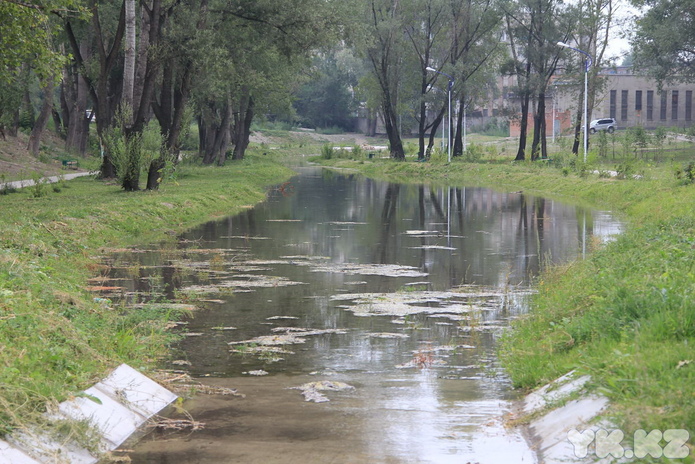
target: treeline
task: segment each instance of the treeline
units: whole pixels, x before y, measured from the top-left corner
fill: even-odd
[[[148,160],[146,189],[157,189],[164,167],[178,158],[183,133],[194,119],[199,124],[199,154],[205,164],[223,164],[229,155],[235,159],[243,158],[249,139],[251,122],[256,114],[290,112],[290,96],[295,89],[312,50],[335,41],[340,31],[338,2],[322,0],[264,0],[229,2],[213,0],[86,0],[57,0],[53,3],[0,2],[0,39],[3,50],[0,66],[0,78],[4,84],[0,92],[0,126],[12,135],[23,124],[37,129],[37,140],[51,116],[58,131],[64,135],[67,149],[80,154],[86,152],[91,122],[95,126],[103,157],[101,175],[106,178],[118,177],[126,191],[139,189],[140,164]],[[155,121],[161,140],[158,153],[143,149],[147,143],[143,135]],[[32,80],[39,78],[43,102],[39,116],[35,118],[30,92]],[[14,53],[6,53],[14,45]]]
[[[404,159],[402,135],[405,131],[419,134],[418,159],[426,159],[435,147],[435,133],[443,126],[455,157],[464,154],[465,115],[505,93],[506,100],[516,103],[507,116],[520,118],[521,134],[515,159],[547,157],[545,107],[553,77],[562,74],[562,88],[577,93],[574,153],[578,151],[582,123],[583,77],[587,69],[589,115],[602,85],[600,71],[615,26],[616,0],[585,0],[569,3],[552,0],[223,0],[0,0],[0,129],[13,134],[21,124],[32,128],[31,149],[37,153],[39,137],[51,117],[72,152],[85,153],[92,120],[103,152],[102,176],[120,178],[125,189],[138,190],[140,165],[147,164],[147,189],[156,189],[163,169],[177,159],[185,130],[197,121],[199,156],[204,164],[222,164],[229,158],[242,159],[249,141],[251,123],[258,114],[315,127],[350,127],[350,115],[359,111],[368,121],[367,132],[375,131],[377,119],[383,120],[393,159]],[[30,82],[38,80],[42,89],[43,103],[31,102]],[[639,29],[637,38],[648,38],[649,30],[658,30],[658,21],[652,20]],[[592,66],[587,67],[586,56],[558,45],[558,41],[570,44],[590,55]],[[153,141],[152,132],[159,132],[160,142]],[[529,135],[529,114],[535,120]]]

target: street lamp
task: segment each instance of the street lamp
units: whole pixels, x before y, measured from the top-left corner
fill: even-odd
[[[449,80],[448,87],[448,122],[449,120],[447,137],[448,157],[448,162],[451,162],[451,94],[454,83],[454,78],[448,74],[438,71],[431,67],[426,67],[426,70],[432,72],[446,76]]]
[[[568,48],[586,56],[585,62],[584,79],[584,92],[583,125],[584,135],[583,139],[584,147],[584,162],[586,163],[587,159],[588,143],[588,132],[587,128],[588,124],[587,114],[588,100],[588,70],[592,63],[592,57],[586,52],[571,46],[563,42],[557,42],[557,45],[563,48]]]

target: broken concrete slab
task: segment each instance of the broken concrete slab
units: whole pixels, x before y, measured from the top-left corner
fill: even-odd
[[[122,364],[104,379],[75,397],[58,405],[58,411],[46,414],[51,421],[88,421],[101,439],[97,449],[89,451],[72,441],[59,440],[51,435],[50,431],[26,429],[7,437],[7,441],[0,441],[0,463],[25,464],[93,464],[99,461],[99,454],[115,449],[151,417],[176,399],[176,395],[129,366]]]

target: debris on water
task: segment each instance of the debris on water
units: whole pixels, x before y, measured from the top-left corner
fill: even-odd
[[[148,422],[147,427],[156,428],[162,430],[174,430],[181,431],[179,430],[189,429],[192,431],[197,431],[202,429],[205,427],[205,423],[204,423],[190,419],[177,419],[165,418],[161,416],[155,416]]]
[[[211,330],[226,331],[233,330],[237,330],[237,328],[232,326],[229,326],[225,327],[212,327]]]
[[[196,332],[188,332],[181,334],[187,337],[193,337],[202,336],[203,334],[204,333]]]
[[[289,387],[292,389],[300,390],[305,399],[305,401],[318,403],[331,401],[321,391],[337,391],[354,390],[355,387],[339,381],[330,381],[324,380],[322,381],[309,382],[298,387]]]
[[[439,231],[419,230],[408,230],[404,233],[407,235],[420,236],[428,235],[432,235],[437,236],[442,234],[443,233]]]
[[[442,366],[446,365],[446,362],[440,359],[436,359],[430,356],[418,355],[411,360],[403,364],[397,365],[394,367],[397,369],[404,369],[417,368],[421,369],[428,368],[436,366]]]
[[[186,360],[175,360],[170,363],[172,364],[182,366],[190,366],[191,364],[192,363]]]
[[[259,336],[248,340],[229,342],[228,345],[252,345],[271,346],[295,344],[301,344],[305,343],[304,337],[315,335],[332,334],[344,334],[348,332],[338,329],[315,329],[297,328],[279,327],[271,330],[274,332],[285,332],[272,335]]]
[[[298,219],[268,219],[265,221],[270,222],[302,222],[302,220]]]
[[[416,267],[391,264],[364,264],[342,263],[327,263],[322,265],[318,265],[313,268],[311,272],[321,272],[336,273],[352,275],[373,275],[389,277],[424,277],[430,274],[420,271]]]
[[[296,320],[300,319],[298,317],[290,316],[274,316],[266,318],[266,320]]]
[[[259,355],[278,354],[295,354],[294,352],[280,348],[280,347],[268,345],[258,346],[249,346],[241,344],[237,345],[232,346],[238,346],[238,348],[230,348],[229,352],[237,354],[255,354]]]
[[[223,291],[241,292],[246,291],[251,291],[252,288],[262,288],[283,287],[297,285],[302,285],[305,283],[292,281],[284,277],[255,275],[251,274],[236,275],[234,280],[225,280],[209,285],[195,285],[184,288],[182,291],[187,292],[194,292],[211,293]]]
[[[448,250],[453,251],[458,249],[454,247],[443,246],[437,245],[421,245],[423,246],[408,247],[408,249],[412,249],[433,250]]]
[[[326,224],[337,225],[365,225],[368,223],[364,222],[354,222],[344,221],[346,222],[340,221],[332,221],[330,222],[326,222]]]
[[[266,371],[261,369],[257,370],[255,370],[244,372],[241,373],[243,374],[255,376],[264,376],[270,374]]]
[[[373,338],[394,339],[402,339],[409,338],[409,335],[400,333],[391,333],[383,332],[381,333],[371,333],[367,334],[368,337]]]
[[[431,291],[417,291],[390,293],[369,293],[337,294],[330,297],[331,301],[350,301],[349,305],[340,307],[348,309],[358,316],[387,315],[401,317],[417,314],[425,314],[435,317],[443,317],[455,320],[460,320],[463,314],[484,311],[493,311],[501,309],[508,300],[510,296],[504,292],[482,287],[468,288],[459,287],[454,291],[437,292]],[[398,318],[393,323],[402,323]]]

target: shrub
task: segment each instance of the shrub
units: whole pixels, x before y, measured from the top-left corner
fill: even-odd
[[[334,155],[334,151],[333,147],[329,144],[324,144],[321,149],[321,155],[323,159],[332,159]]]

